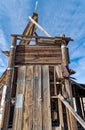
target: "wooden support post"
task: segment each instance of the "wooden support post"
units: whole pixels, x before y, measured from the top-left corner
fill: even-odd
[[[33,112],[33,130],[42,130],[42,102],[41,87],[41,66],[37,65],[35,65],[34,68],[34,97]]]
[[[68,112],[68,110],[66,110],[67,112],[67,116],[68,120],[67,118],[68,126],[68,130],[75,130],[73,129],[77,130],[78,128],[77,127],[77,123],[72,114]],[[68,66],[69,63],[68,58],[69,53],[68,55],[67,53],[67,49],[65,41],[64,41],[61,46],[62,56],[62,63],[66,66]],[[68,79],[65,79],[65,87],[64,94],[66,98],[68,98],[72,99],[73,95],[72,97],[72,90],[70,82],[70,81],[69,77]],[[71,101],[70,105],[73,107],[73,103]],[[69,123],[70,121],[70,125],[69,127]]]
[[[24,97],[25,95],[24,100],[24,110],[23,113],[24,111],[23,124],[23,130],[32,130],[33,128],[33,102],[34,104],[33,97],[33,66],[27,66],[26,69],[26,83],[25,92]]]
[[[45,65],[43,65],[42,68],[42,74],[43,78],[42,81],[43,79],[42,83],[43,87],[42,85],[43,89],[43,103],[42,101],[43,107],[43,112],[42,110],[43,114],[43,130],[52,130],[51,117],[51,112],[50,99],[50,90],[49,77],[49,66]]]
[[[58,106],[59,114],[60,126],[60,130],[64,130],[64,126],[63,115],[62,103],[58,98]]]
[[[6,79],[7,77],[6,82],[7,86],[6,99],[6,107],[4,119],[4,124],[2,130],[7,130],[9,121],[10,109],[10,103],[11,95],[12,81],[13,76],[14,62],[15,55],[16,43],[16,36],[13,36],[12,39],[12,44],[10,50],[9,58],[7,71],[7,75]]]
[[[14,130],[22,130],[23,120],[23,105],[24,99],[25,85],[25,78],[26,70],[26,66],[22,66],[18,68],[18,74],[17,85],[16,96],[16,100],[14,114],[13,129]]]

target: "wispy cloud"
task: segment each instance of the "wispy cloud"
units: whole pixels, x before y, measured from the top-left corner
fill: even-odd
[[[0,2],[0,75],[1,77],[1,75],[5,70],[7,66],[7,59],[1,52],[3,50],[9,50],[11,42],[11,39],[10,34],[14,33],[21,34],[23,31],[28,21],[28,16],[30,12],[31,14],[31,8],[30,3],[31,5],[31,0],[17,0],[19,1],[15,0],[4,0]]]

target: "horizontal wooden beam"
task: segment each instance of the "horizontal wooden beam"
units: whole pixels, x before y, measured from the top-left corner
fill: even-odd
[[[28,38],[35,38],[40,39],[40,38],[44,39],[48,39],[61,40],[65,40],[66,42],[73,41],[73,39],[69,37],[57,37],[59,36],[53,37],[41,36],[29,36],[21,34],[11,34],[11,36],[17,36],[17,38],[21,37]]]

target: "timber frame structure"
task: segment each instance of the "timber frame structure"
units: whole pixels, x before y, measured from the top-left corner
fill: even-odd
[[[69,54],[67,45],[72,39],[63,35],[59,37],[52,37],[38,36],[36,32],[36,25],[31,21],[30,21],[22,35],[13,34],[12,37],[12,42],[11,46],[10,51],[3,51],[4,54],[9,57],[8,67],[6,71],[5,71],[0,79],[0,130],[84,130],[85,128],[85,85],[76,83],[76,82],[70,79],[70,75],[76,72],[72,70],[69,67],[70,60],[69,59]],[[37,13],[33,13],[32,19],[36,22],[38,21],[38,15]]]

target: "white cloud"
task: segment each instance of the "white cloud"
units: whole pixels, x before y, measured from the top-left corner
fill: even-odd
[[[7,48],[7,42],[3,32],[4,31],[0,29],[0,49],[2,50],[6,50]]]

